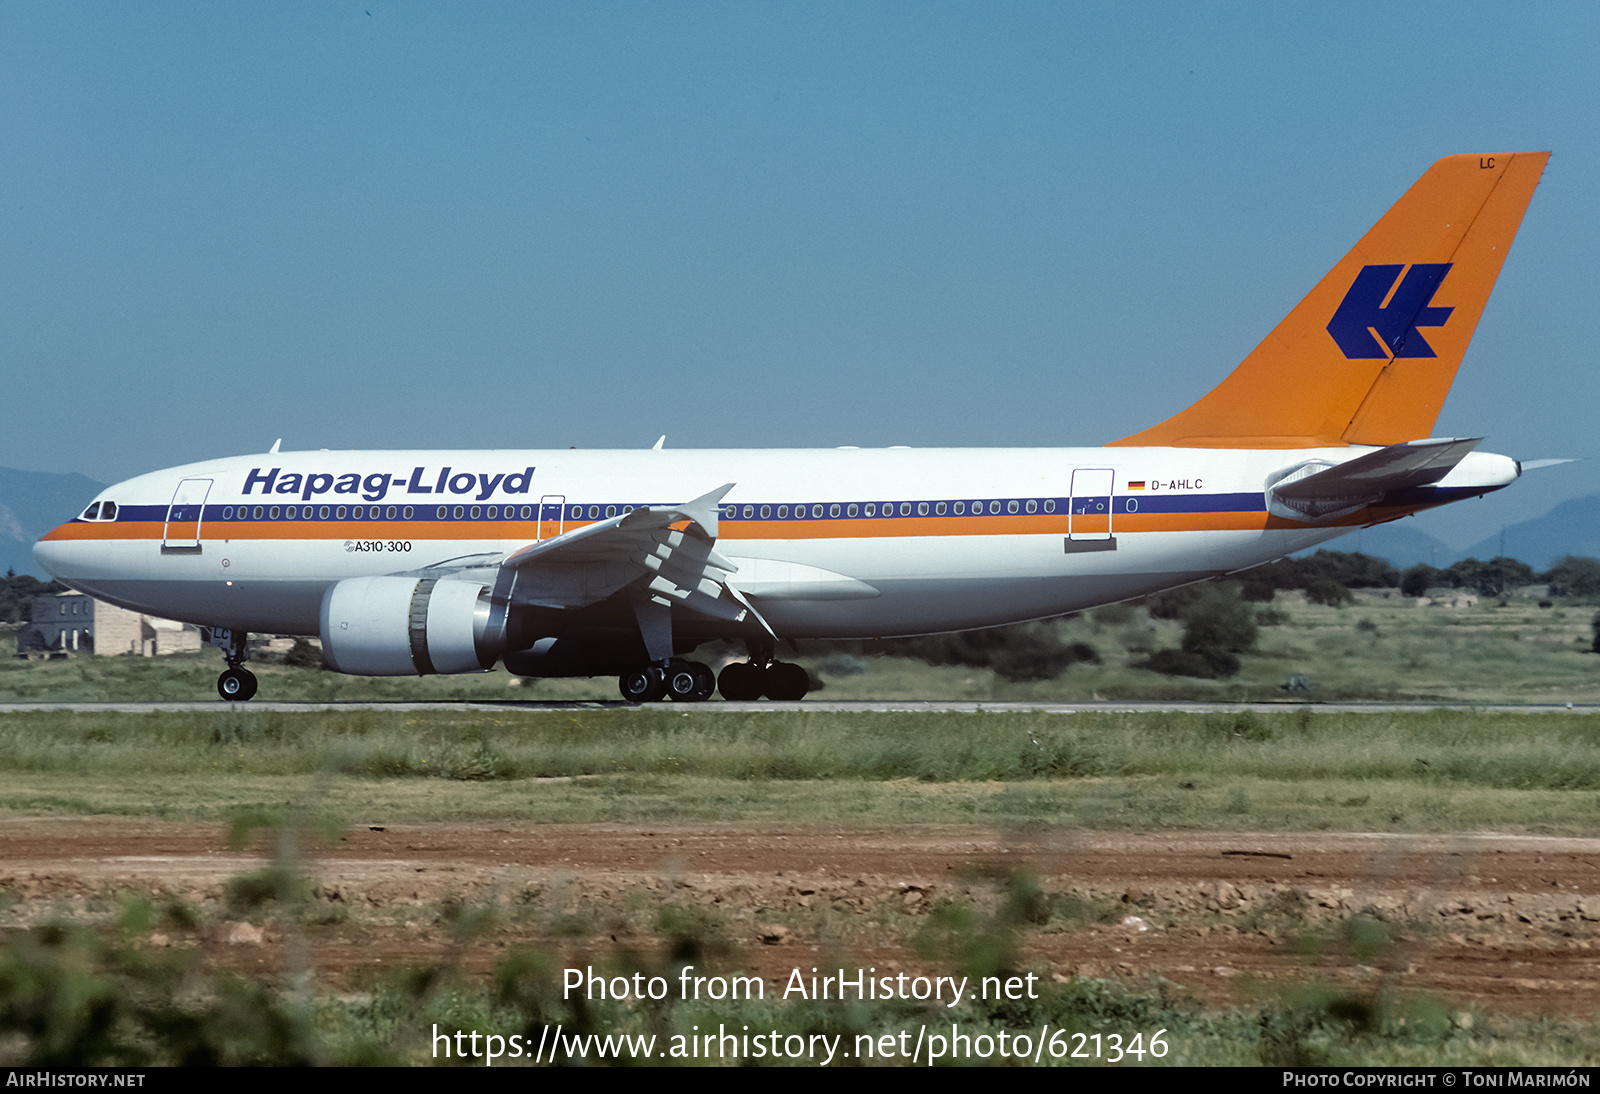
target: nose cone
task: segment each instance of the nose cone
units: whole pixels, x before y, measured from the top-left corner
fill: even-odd
[[[64,525],[53,530],[34,545],[33,556],[36,562],[56,580],[67,581],[71,567],[69,559],[70,546],[61,536],[63,529],[68,526]]]

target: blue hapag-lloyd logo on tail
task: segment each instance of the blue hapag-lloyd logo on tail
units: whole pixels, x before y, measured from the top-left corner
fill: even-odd
[[[1363,267],[1326,328],[1347,359],[1398,358],[1429,358],[1437,356],[1416,328],[1442,326],[1455,309],[1429,306],[1431,299],[1453,264],[1449,263],[1425,264],[1412,264],[1386,306],[1384,302],[1405,267],[1401,265],[1370,265]],[[1374,330],[1390,352],[1386,354],[1372,336]]]

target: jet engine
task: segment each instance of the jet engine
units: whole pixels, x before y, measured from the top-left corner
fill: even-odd
[[[320,628],[325,660],[334,670],[353,675],[394,676],[481,672],[493,667],[502,643],[491,632],[490,586],[475,580],[383,576],[345,579],[330,586],[322,599]]]

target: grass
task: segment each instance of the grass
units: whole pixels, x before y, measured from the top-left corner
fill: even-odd
[[[828,655],[820,646],[800,658],[825,685],[816,698],[898,700],[952,699],[984,701],[1126,699],[1270,700],[1287,698],[1417,700],[1481,703],[1600,703],[1600,658],[1589,652],[1595,606],[1564,602],[1543,609],[1529,596],[1459,608],[1417,605],[1394,590],[1358,591],[1356,603],[1338,608],[1309,604],[1299,593],[1282,593],[1267,607],[1284,621],[1262,628],[1256,651],[1242,655],[1241,674],[1225,681],[1169,677],[1136,667],[1155,649],[1177,647],[1182,634],[1179,623],[1150,619],[1143,609],[1087,613],[1056,624],[1063,641],[1092,645],[1102,664],[1077,663],[1053,681],[1008,682],[987,669],[933,666],[900,658]],[[0,661],[0,701],[141,701],[214,699],[221,654],[212,650],[159,658],[79,657],[46,662]],[[419,678],[364,678],[270,664],[251,664],[261,679],[260,698],[309,701],[432,700],[544,701],[618,699],[613,679],[521,680],[499,669],[485,674]],[[1314,690],[1290,696],[1283,688],[1292,675],[1307,678]],[[706,647],[699,655],[715,662],[732,648]]]
[[[0,947],[0,1062],[13,1065],[330,1064],[484,1065],[489,1033],[498,1036],[499,1065],[523,1063],[560,1030],[560,1062],[634,1063],[647,1037],[650,1064],[766,1065],[822,1062],[828,1040],[835,1063],[905,1064],[919,1040],[945,1051],[944,1063],[1017,1063],[1033,1054],[1045,1066],[1111,1065],[1112,1038],[1137,1051],[1118,1066],[1576,1066],[1600,1061],[1600,1041],[1591,1023],[1448,1007],[1427,996],[1386,987],[1334,987],[1315,981],[1263,991],[1245,1005],[1208,1008],[1160,978],[1138,983],[1083,977],[1059,980],[1019,956],[1030,932],[1056,930],[1082,912],[1017,871],[920,916],[899,916],[923,964],[888,965],[880,948],[871,969],[878,974],[935,970],[969,981],[1034,973],[1035,990],[1008,999],[968,997],[953,1007],[907,999],[786,998],[778,976],[755,998],[720,1001],[683,995],[681,969],[727,978],[748,971],[722,912],[663,899],[652,905],[562,915],[559,894],[520,904],[444,904],[406,911],[453,940],[451,952],[429,963],[402,969],[373,969],[353,992],[316,991],[309,974],[295,987],[218,970],[205,961],[205,915],[189,905],[128,894],[104,915],[13,930]],[[361,922],[321,923],[307,892],[279,889],[256,910],[279,930],[298,934],[363,931]],[[640,1002],[563,991],[568,966],[642,984],[659,977],[661,998]],[[521,943],[504,952],[487,977],[466,977],[458,958],[468,948],[511,933],[526,938],[532,920],[566,940]],[[1379,931],[1351,959],[1382,962]],[[844,948],[818,965],[860,968]],[[708,1054],[697,1035],[735,1032]],[[762,1036],[782,1054],[752,1049]],[[964,1059],[955,1034],[969,1038]]]
[[[314,819],[325,829],[356,823],[737,821],[870,827],[947,824],[985,828],[1600,833],[1600,714],[1511,714],[1471,710],[1341,713],[1301,705],[1267,713],[939,713],[691,708],[268,711],[218,707],[215,711],[134,713],[44,711],[0,714],[0,813],[166,817],[248,827]],[[958,1021],[969,1035],[1065,1030],[1069,1035],[1166,1031],[1164,1065],[1576,1066],[1600,1061],[1600,1037],[1592,1023],[1457,1010],[1424,996],[1305,983],[1262,990],[1249,1005],[1208,1009],[1162,981],[1046,980],[1039,998],[1001,1008],[968,1003],[949,1013],[901,1004],[670,1001],[659,1007],[561,1000],[558,977],[564,962],[670,975],[689,953],[704,971],[741,968],[718,912],[618,900],[616,908],[569,905],[555,886],[518,911],[450,905],[403,912],[461,938],[448,956],[418,969],[377,969],[354,993],[315,993],[209,968],[192,911],[162,922],[132,894],[115,923],[102,913],[10,931],[0,949],[0,1063],[446,1063],[429,1052],[431,1028],[521,1034],[529,1045],[548,1029],[684,1038],[722,1025],[791,1034],[874,1038]],[[1271,628],[1234,682],[1172,682],[1130,667],[1142,648],[1176,644],[1177,626],[1136,618],[1113,627],[1085,617],[1062,624],[1065,637],[1095,643],[1105,664],[1074,666],[1060,681],[1013,686],[986,674],[868,657],[829,681],[825,695],[918,698],[967,687],[971,698],[1087,698],[1137,686],[1240,699],[1274,694],[1279,673],[1308,672],[1327,695],[1365,686],[1371,696],[1592,702],[1600,659],[1577,652],[1588,609],[1425,609],[1380,603],[1340,609],[1280,603],[1293,624]],[[910,947],[940,971],[1024,970],[1027,934],[1114,921],[1125,909],[1064,892],[1031,892],[1011,878],[989,900],[941,905],[925,918],[874,909],[852,928],[822,922],[850,948]],[[207,698],[220,660],[212,654],[154,660],[108,658],[0,666],[0,689],[33,688],[53,698]],[[262,691],[301,698],[504,698],[506,676],[366,681],[269,665]],[[253,915],[291,931],[361,934],[379,913],[342,909],[336,922],[291,886],[269,885],[241,878],[230,893],[256,893]],[[457,958],[515,915],[535,917],[545,941],[508,949],[487,980],[467,977]],[[531,698],[609,698],[609,682],[546,681],[510,693]],[[155,928],[177,941],[158,951],[146,943]]]
[[[325,810],[358,819],[479,820],[506,817],[557,823],[681,818],[704,821],[833,819],[845,823],[1044,823],[1125,829],[1158,828],[1413,831],[1473,829],[1578,834],[1600,832],[1600,716],[1476,712],[1318,713],[1308,706],[1261,714],[979,712],[733,711],[667,708],[474,711],[22,712],[0,716],[0,808],[24,812],[101,813],[215,820],[252,806],[316,798]]]

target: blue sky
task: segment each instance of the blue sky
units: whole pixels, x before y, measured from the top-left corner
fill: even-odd
[[[0,434],[0,465],[113,479],[214,455],[285,447],[646,447],[664,432],[671,447],[1100,444],[1165,418],[1216,384],[1425,169],[1446,153],[1551,149],[1555,152],[1437,428],[1520,458],[1595,455],[1600,265],[1600,5],[1372,4],[409,4],[362,0],[301,5],[7,4],[0,11],[0,364],[22,403]],[[1534,474],[1499,496],[1418,518],[1415,526],[1460,546],[1600,486],[1600,459]]]

